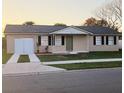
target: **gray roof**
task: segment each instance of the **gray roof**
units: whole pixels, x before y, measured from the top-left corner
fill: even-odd
[[[94,26],[75,26],[81,29],[83,29],[94,34],[121,34],[121,33],[114,30],[108,27]]]
[[[37,33],[48,33],[59,30],[66,28],[68,26],[54,26],[50,25],[52,26],[48,25],[7,25],[5,29],[5,33],[34,33],[32,32]]]
[[[5,29],[5,33],[49,33],[63,29],[68,27],[70,26],[54,26],[50,25],[52,26],[48,25],[31,25],[33,26],[25,25],[7,25]],[[113,34],[111,35],[116,34],[122,34],[118,32],[113,30],[114,29],[111,29],[107,27],[93,26],[74,26],[76,27],[87,31],[94,34],[109,34],[109,35]]]

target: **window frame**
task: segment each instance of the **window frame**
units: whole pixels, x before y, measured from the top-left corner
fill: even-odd
[[[102,45],[102,36],[95,36],[95,45],[99,46]],[[98,44],[98,42],[99,42],[99,43]]]
[[[108,36],[108,45],[111,45],[109,46],[114,45],[114,36]],[[111,41],[112,43],[109,42]],[[111,37],[113,38],[110,38]],[[111,39],[112,39],[113,40],[111,40]]]

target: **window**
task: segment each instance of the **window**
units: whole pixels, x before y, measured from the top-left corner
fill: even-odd
[[[55,45],[57,46],[61,46],[61,36],[56,36],[55,39]]]
[[[51,45],[52,41],[51,43],[51,36],[48,36],[48,45]]]
[[[48,36],[41,36],[41,45],[46,46],[48,45]]]
[[[52,41],[52,45],[55,45],[55,36],[53,36],[51,37]]]
[[[113,36],[109,36],[108,39],[108,45],[114,45],[114,37]]]
[[[64,45],[65,41],[65,37],[63,35],[61,38],[62,41],[61,42],[62,44],[60,45]]]
[[[38,36],[38,45],[41,45],[41,36]]]
[[[101,45],[102,44],[101,40],[102,40],[101,36],[97,36],[95,37],[96,39],[96,45]]]

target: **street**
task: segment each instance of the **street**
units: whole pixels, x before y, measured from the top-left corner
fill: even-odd
[[[55,73],[44,74],[34,75],[36,74],[28,75],[10,76],[3,76],[2,81],[3,82],[2,86],[3,92],[1,93],[121,93],[122,91],[122,69],[120,68],[109,68],[105,69],[96,69],[84,70],[70,71]]]

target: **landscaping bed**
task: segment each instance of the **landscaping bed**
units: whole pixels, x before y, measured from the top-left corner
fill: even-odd
[[[116,61],[118,62],[103,62],[89,63],[82,63],[68,64],[63,64],[49,65],[52,66],[65,69],[70,70],[75,70],[79,69],[77,70],[82,69],[89,69],[102,68],[111,68],[118,67],[122,67],[122,62],[120,61]]]
[[[62,55],[57,54],[59,55],[55,54],[57,55],[37,55],[41,61],[42,62],[57,61],[73,60],[77,60],[90,59],[97,59],[112,58],[122,58],[122,51],[113,51],[109,52],[96,52],[84,53],[76,54]]]
[[[27,55],[21,55],[18,60],[18,63],[21,63],[30,62],[29,56]]]

